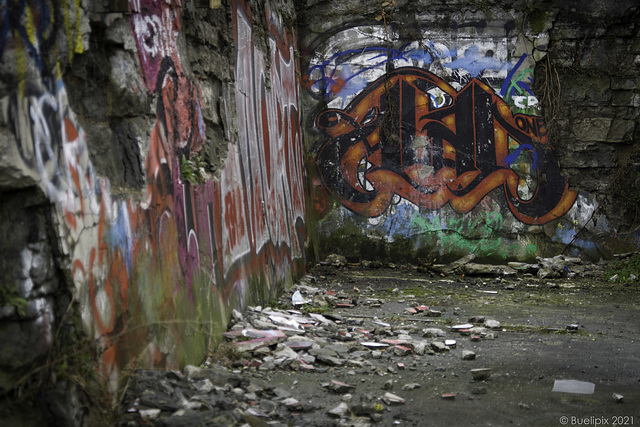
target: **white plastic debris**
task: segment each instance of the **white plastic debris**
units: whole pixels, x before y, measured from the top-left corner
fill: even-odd
[[[388,327],[392,326],[388,323],[380,321],[375,321],[371,322],[379,326],[384,327]]]
[[[295,291],[293,295],[292,296],[292,303],[295,307],[295,305],[300,305],[307,304],[309,300],[305,300],[300,292],[301,291]]]
[[[555,380],[552,392],[560,392],[582,394],[594,394],[595,390],[595,385],[594,383],[575,380]]]
[[[389,347],[389,345],[384,343],[374,342],[360,342],[360,344],[366,347],[375,348],[379,347],[380,348],[385,347]]]
[[[461,324],[452,326],[451,329],[456,330],[465,329],[469,329],[473,327],[475,325],[471,324],[467,323],[468,324]]]

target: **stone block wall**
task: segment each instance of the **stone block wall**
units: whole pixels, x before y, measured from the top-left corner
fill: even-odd
[[[640,73],[640,39],[638,34],[640,19],[640,9],[634,1],[612,2],[555,2],[546,14],[549,39],[549,56],[537,64],[536,73],[549,77],[541,79],[536,89],[540,92],[551,89],[555,95],[547,103],[547,121],[555,124],[549,128],[551,136],[555,141],[561,167],[568,180],[581,190],[597,196],[598,210],[584,234],[579,237],[611,252],[623,251],[638,245],[637,229],[640,187],[639,139],[640,93],[638,77]]]
[[[640,185],[639,122],[640,12],[634,1],[360,0],[349,1],[229,0],[219,3],[196,0],[60,1],[7,2],[0,13],[0,334],[0,390],[5,402],[27,395],[20,412],[0,406],[1,418],[36,425],[59,422],[79,425],[86,415],[76,400],[84,394],[69,367],[88,365],[108,393],[100,401],[111,399],[128,370],[138,366],[171,369],[200,361],[215,345],[232,309],[266,301],[305,272],[306,261],[337,251],[352,260],[375,259],[397,262],[444,262],[472,252],[485,261],[526,260],[561,253],[597,258],[638,248]]]
[[[305,272],[307,233],[304,159],[297,80],[296,40],[290,23],[295,19],[291,1],[234,0],[210,9],[209,3],[189,0],[130,0],[123,8],[120,2],[10,2],[0,16],[0,76],[0,195],[1,313],[0,392],[10,401],[28,392],[40,394],[20,408],[2,406],[2,417],[16,423],[80,423],[84,415],[77,405],[63,416],[54,412],[72,385],[70,367],[81,348],[105,388],[105,396],[92,396],[105,407],[128,371],[137,367],[177,369],[187,363],[200,363],[219,339],[233,309],[268,301]]]
[[[485,1],[307,1],[300,10],[301,42],[305,121],[315,212],[319,219],[321,249],[325,254],[337,248],[351,260],[384,258],[394,262],[451,260],[472,252],[485,261],[526,260],[563,253],[595,259],[638,248],[638,169],[637,164],[638,121],[637,96],[639,11],[635,2]]]

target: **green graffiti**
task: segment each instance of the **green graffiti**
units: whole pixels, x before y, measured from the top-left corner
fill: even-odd
[[[473,253],[479,258],[489,258],[506,259],[510,257],[525,258],[534,258],[537,251],[536,245],[516,242],[510,243],[499,235],[503,228],[503,216],[497,212],[485,212],[478,215],[467,215],[457,218],[444,219],[438,213],[430,219],[417,213],[413,217],[411,225],[417,228],[420,233],[424,234],[426,240],[424,244],[437,246],[442,254],[460,254]]]

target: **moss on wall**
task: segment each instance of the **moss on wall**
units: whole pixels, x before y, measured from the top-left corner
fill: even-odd
[[[550,17],[550,13],[546,10],[538,9],[534,9],[528,13],[527,16],[529,22],[529,26],[533,34],[537,34],[544,31],[547,25],[548,21]]]

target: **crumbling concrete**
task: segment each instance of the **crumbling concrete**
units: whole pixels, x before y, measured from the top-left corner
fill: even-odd
[[[632,402],[638,401],[635,343],[639,337],[634,325],[638,300],[637,284],[615,284],[601,279],[605,266],[581,262],[582,272],[571,278],[543,279],[524,271],[506,278],[499,274],[434,276],[411,267],[372,269],[357,265],[334,267],[328,262],[313,271],[279,301],[278,307],[252,307],[243,315],[236,315],[220,351],[199,367],[186,367],[184,373],[139,372],[133,376],[121,417],[136,426],[149,422],[165,425],[206,422],[234,425],[308,425],[313,426],[394,425],[466,425],[473,421],[481,425],[561,425],[563,416],[582,418],[594,413],[609,419],[617,415],[636,422],[640,416]],[[331,302],[328,308],[311,302],[303,306],[292,306],[291,295],[298,290],[310,302],[319,293]],[[583,389],[557,388],[557,384],[588,384],[593,393],[587,398],[576,393]],[[442,318],[429,317],[424,309],[409,315],[405,308],[427,306],[442,312]],[[337,303],[344,298],[355,302],[351,308],[340,308]]]

